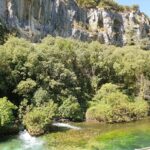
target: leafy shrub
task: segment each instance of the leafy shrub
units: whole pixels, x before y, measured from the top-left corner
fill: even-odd
[[[132,5],[131,8],[133,11],[138,11],[139,9],[139,5]]]
[[[23,116],[32,109],[32,105],[29,105],[29,103],[27,99],[23,99],[20,104],[19,106],[18,113],[19,111],[19,115],[18,116],[21,121],[23,120]]]
[[[34,90],[36,86],[36,82],[33,80],[29,78],[24,81],[21,81],[17,86],[17,91],[20,95],[24,95],[24,96],[28,95]]]
[[[133,116],[132,117],[134,116],[134,120],[142,119],[144,117],[148,115],[149,110],[149,106],[147,102],[140,98],[136,98],[138,99],[135,99],[135,101],[132,105],[133,108],[132,109]]]
[[[34,99],[33,103],[35,103],[35,105],[39,106],[46,102],[48,102],[49,98],[49,95],[47,91],[42,88],[39,88],[35,93],[33,99]]]
[[[108,9],[113,10],[120,11],[124,11],[124,7],[121,5],[120,5],[114,1],[112,0],[103,0],[99,2],[98,7],[100,7],[110,10]]]
[[[138,11],[139,9],[139,5],[132,5],[131,7],[129,6],[124,6],[119,4],[113,0],[77,0],[78,5],[82,7],[92,8],[93,7],[98,7],[103,8],[109,10],[122,11],[120,12],[127,11],[133,11],[131,10],[135,11]]]
[[[45,105],[43,105],[40,107],[35,107],[29,112],[24,116],[23,120],[24,124],[31,135],[40,135],[44,133],[47,129],[47,127],[51,125],[53,118],[56,115],[57,105],[52,102],[48,102],[50,103],[45,103]]]
[[[77,0],[77,2],[80,6],[85,7],[96,7],[97,5],[99,0],[98,1],[96,0]]]
[[[2,127],[12,124],[14,120],[13,109],[14,111],[17,107],[13,104],[5,97],[4,98],[0,98],[0,127]]]
[[[86,116],[87,120],[95,120],[101,122],[107,122],[111,123],[118,122],[127,122],[140,119],[148,115],[148,111],[149,107],[147,102],[141,99],[140,100],[132,101],[128,98],[128,96],[120,92],[117,88],[117,86],[109,83],[102,86],[102,87],[98,92],[93,99],[94,101],[92,105],[87,111]]]
[[[93,106],[88,109],[86,113],[86,119],[89,121],[93,121],[91,120],[102,122],[109,122],[112,112],[110,111],[112,111],[110,106],[107,104],[98,104],[95,106]]]
[[[94,7],[98,7],[107,9],[112,10],[120,11],[124,11],[124,7],[121,5],[120,5],[116,2],[112,0],[77,0],[77,2],[81,7],[85,7],[89,8]]]
[[[74,121],[78,121],[83,119],[83,112],[81,111],[81,107],[78,102],[76,98],[71,96],[69,97],[63,101],[63,103],[59,108],[59,113],[62,118],[64,118],[69,119]]]
[[[141,39],[139,42],[139,45],[141,49],[146,50],[150,50],[150,39],[148,38],[143,38],[145,39]]]

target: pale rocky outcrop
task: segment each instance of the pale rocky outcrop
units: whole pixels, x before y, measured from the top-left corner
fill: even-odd
[[[132,32],[133,40],[149,37],[150,23],[149,18],[139,11],[135,12],[113,12],[113,11],[95,8],[88,9],[80,8],[74,0],[0,0],[0,18],[6,25],[9,30],[15,30],[23,37],[30,39],[35,42],[38,41],[44,37],[49,34],[53,36],[71,37],[85,41],[89,41],[96,40],[102,43],[112,44],[119,45],[124,45],[127,41],[129,35],[131,39],[130,33]]]

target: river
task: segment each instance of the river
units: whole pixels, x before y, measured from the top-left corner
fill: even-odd
[[[109,125],[94,123],[77,123],[63,124],[61,123],[53,125],[58,126],[56,130],[50,133],[43,136],[37,138],[33,137],[30,136],[27,131],[23,131],[19,133],[19,135],[3,138],[0,139],[0,150],[133,150],[146,147],[150,147],[150,119],[147,119],[139,121],[130,123],[120,124],[109,124]]]

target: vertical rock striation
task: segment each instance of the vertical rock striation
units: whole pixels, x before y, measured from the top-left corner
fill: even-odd
[[[96,40],[102,43],[112,44],[117,45],[123,45],[127,43],[129,38],[134,41],[135,40],[144,38],[149,37],[150,23],[149,18],[139,11],[135,12],[131,11],[132,12],[114,12],[114,11],[97,8],[93,8],[89,9],[79,7],[75,0],[0,0],[0,18],[6,25],[9,30],[16,30],[21,37],[25,37],[35,42],[38,41],[44,37],[49,34],[53,36],[72,37],[76,39],[79,39],[83,41],[89,41]]]

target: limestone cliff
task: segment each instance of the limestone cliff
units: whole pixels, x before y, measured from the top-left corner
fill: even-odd
[[[55,36],[71,37],[85,41],[97,40],[102,43],[112,44],[123,45],[130,39],[134,41],[135,40],[148,37],[150,28],[150,22],[149,18],[139,11],[121,12],[117,12],[100,8],[94,8],[88,9],[79,7],[75,0],[0,0],[0,18],[6,25],[9,30],[16,30],[23,37],[28,38],[35,42],[46,36],[48,34]]]

